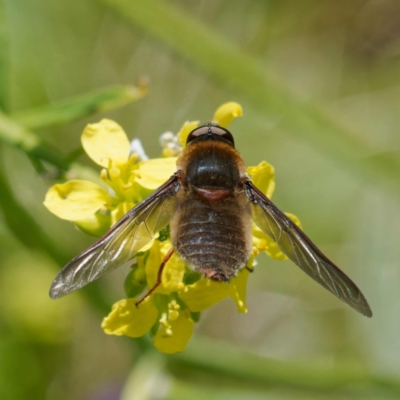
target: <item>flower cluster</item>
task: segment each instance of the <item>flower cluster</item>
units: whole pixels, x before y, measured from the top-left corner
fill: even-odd
[[[125,282],[126,298],[115,303],[109,315],[103,320],[102,327],[106,334],[124,335],[136,338],[149,332],[154,340],[154,346],[160,351],[167,353],[182,352],[193,334],[194,324],[198,320],[200,312],[229,297],[235,301],[239,312],[246,313],[246,288],[249,271],[255,264],[255,258],[262,250],[274,259],[286,259],[275,243],[255,226],[253,226],[253,251],[246,267],[229,284],[211,281],[193,272],[176,252],[164,267],[161,285],[136,308],[136,303],[146,288],[152,288],[156,282],[161,262],[172,246],[167,228],[162,231],[137,254]],[[44,204],[49,210],[60,218],[74,222],[79,228],[91,235],[101,236],[130,209],[144,199],[170,177],[176,169],[176,157],[185,145],[188,134],[199,125],[198,121],[186,122],[177,135],[167,131],[161,136],[162,158],[146,160],[143,151],[132,153],[131,144],[122,128],[115,121],[103,120],[86,127],[81,137],[83,148],[91,159],[103,168],[100,173],[101,181],[97,183],[83,180],[74,180],[52,186],[47,193]],[[247,171],[258,188],[270,198],[275,190],[274,168],[265,161],[256,166],[248,167]],[[238,103],[228,102],[218,108],[212,120],[225,128],[234,118],[242,115],[242,108]],[[297,217],[289,216],[297,222]],[[139,144],[136,138],[135,147]]]

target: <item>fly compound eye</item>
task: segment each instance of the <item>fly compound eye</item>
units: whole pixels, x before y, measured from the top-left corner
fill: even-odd
[[[220,140],[226,142],[234,148],[234,140],[232,135],[229,131],[224,128],[214,125],[205,125],[207,126],[202,126],[192,131],[188,136],[186,144],[188,144],[196,139],[203,140],[209,139]]]
[[[209,131],[209,126],[202,126],[193,130],[189,135],[186,143],[187,145],[192,141],[195,139],[199,138],[199,137],[204,135],[208,135]]]
[[[212,134],[218,135],[221,139],[222,138],[234,147],[234,139],[232,135],[229,131],[224,128],[217,126],[211,126],[211,130]]]

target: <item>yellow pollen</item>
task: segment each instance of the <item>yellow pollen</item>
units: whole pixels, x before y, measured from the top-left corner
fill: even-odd
[[[168,308],[171,310],[178,310],[180,309],[180,305],[175,301],[177,300],[171,300],[168,305]]]

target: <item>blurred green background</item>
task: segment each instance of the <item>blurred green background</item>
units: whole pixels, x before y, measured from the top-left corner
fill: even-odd
[[[0,399],[87,399],[92,400],[173,399],[400,399],[400,265],[400,184],[400,3],[395,0],[251,0],[149,1],[132,0],[2,0],[0,12],[0,135],[1,142],[0,199]],[[186,352],[172,357],[146,350],[132,339],[105,335],[99,325],[113,302],[121,298],[124,273],[118,271],[77,293],[55,302],[48,299],[48,288],[59,268],[94,240],[49,213],[42,204],[47,188],[56,181],[57,168],[65,166],[72,154],[82,164],[93,166],[87,158],[79,154],[80,135],[85,125],[105,117],[117,120],[131,137],[140,138],[150,158],[160,155],[158,137],[167,130],[177,132],[185,120],[209,120],[218,106],[229,99],[242,103],[245,115],[231,126],[238,147],[249,166],[266,160],[276,167],[277,188],[273,199],[280,208],[298,215],[310,237],[356,281],[370,302],[375,317],[367,320],[322,289],[290,262],[277,262],[262,256],[248,286],[248,315],[237,314],[234,302],[226,300],[204,314]],[[150,79],[149,94],[135,103],[126,85],[135,85],[143,76]]]

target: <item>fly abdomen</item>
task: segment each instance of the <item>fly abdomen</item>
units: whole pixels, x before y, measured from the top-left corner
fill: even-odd
[[[251,224],[247,213],[240,206],[236,198],[232,196],[216,203],[210,203],[192,193],[187,200],[182,203],[175,220],[171,222],[171,237],[175,248],[186,261],[190,264],[192,268],[200,272],[209,278],[220,281],[228,281],[231,277],[236,275],[238,270],[244,266],[250,254],[251,248]]]

